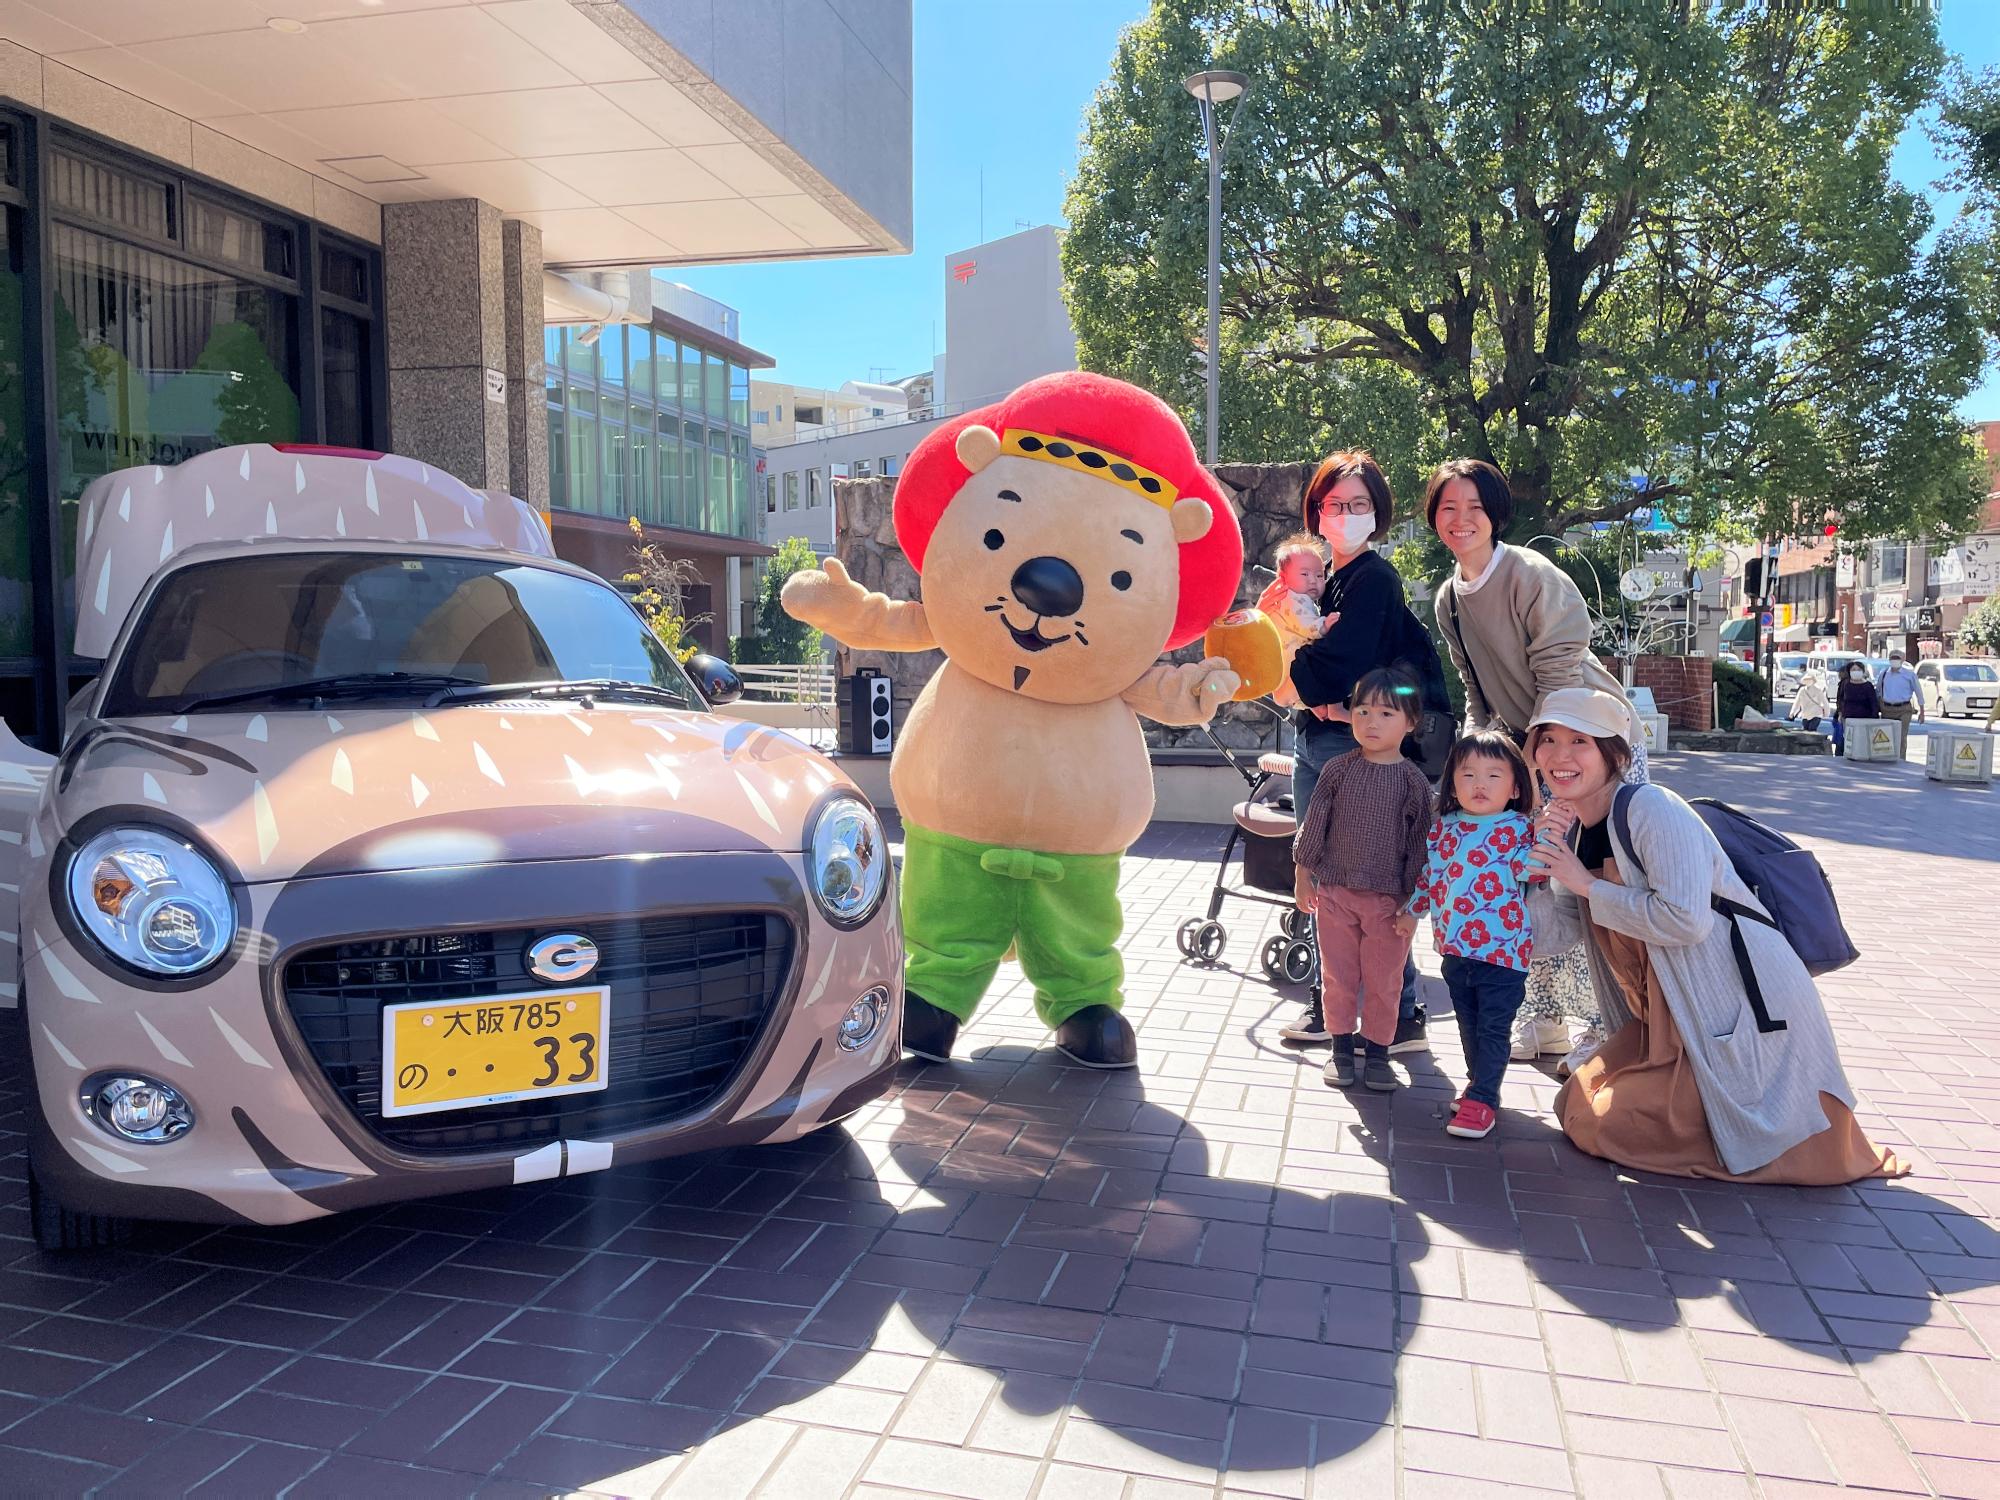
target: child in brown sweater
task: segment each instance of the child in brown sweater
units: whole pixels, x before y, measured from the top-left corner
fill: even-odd
[[[1414,889],[1425,863],[1432,812],[1431,787],[1420,769],[1401,754],[1402,741],[1418,726],[1420,709],[1416,684],[1399,672],[1377,669],[1360,678],[1347,702],[1357,748],[1327,764],[1300,821],[1294,847],[1300,908],[1315,911],[1323,983],[1325,1023],[1336,1042],[1324,1075],[1329,1084],[1346,1088],[1356,1081],[1354,1033],[1358,1027],[1366,1055],[1360,1079],[1371,1090],[1392,1091],[1397,1085],[1386,1051],[1395,1034],[1402,969],[1411,938],[1397,931],[1396,914]]]

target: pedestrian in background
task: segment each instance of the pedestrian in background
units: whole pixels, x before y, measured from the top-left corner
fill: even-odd
[[[1903,742],[1906,746],[1913,710],[1918,723],[1924,722],[1926,715],[1917,676],[1906,660],[1904,650],[1892,649],[1889,654],[1889,663],[1876,685],[1881,717],[1898,722]]]
[[[1836,754],[1844,754],[1845,729],[1848,722],[1857,719],[1868,720],[1882,717],[1879,697],[1864,663],[1856,660],[1850,664],[1836,694],[1834,742]]]

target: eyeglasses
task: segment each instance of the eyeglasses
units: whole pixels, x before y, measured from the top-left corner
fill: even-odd
[[[1374,503],[1370,498],[1363,497],[1346,501],[1330,498],[1323,501],[1321,506],[1322,512],[1352,515],[1363,515],[1372,514],[1374,510]]]

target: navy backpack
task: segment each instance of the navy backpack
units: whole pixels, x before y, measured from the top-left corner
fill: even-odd
[[[1713,908],[1729,921],[1754,920],[1778,929],[1814,977],[1851,964],[1860,955],[1844,928],[1831,884],[1815,856],[1778,831],[1717,800],[1697,797],[1689,802],[1713,834],[1739,876],[1770,915],[1768,922],[1760,913],[1718,896],[1711,896]],[[1644,871],[1630,839],[1629,802],[1638,787],[1622,784],[1614,795],[1612,817],[1617,836],[1643,875]],[[1739,965],[1746,957],[1738,942]]]

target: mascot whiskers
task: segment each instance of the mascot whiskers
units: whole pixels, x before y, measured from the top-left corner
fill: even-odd
[[[1145,390],[1100,375],[1073,373],[1044,377],[931,433],[912,454],[896,488],[893,517],[899,543],[921,578],[921,601],[894,600],[853,583],[838,560],[791,577],[781,598],[788,613],[854,649],[944,652],[947,659],[913,705],[891,761],[891,784],[905,832],[901,903],[907,952],[904,1048],[942,1062],[1012,946],[1035,989],[1035,1009],[1063,1052],[1086,1067],[1131,1068],[1138,1057],[1132,1027],[1123,1017],[1119,861],[1153,814],[1153,779],[1139,717],[1174,725],[1205,724],[1241,683],[1223,658],[1173,666],[1159,656],[1194,640],[1230,605],[1242,573],[1242,541],[1236,518],[1172,410]]]

